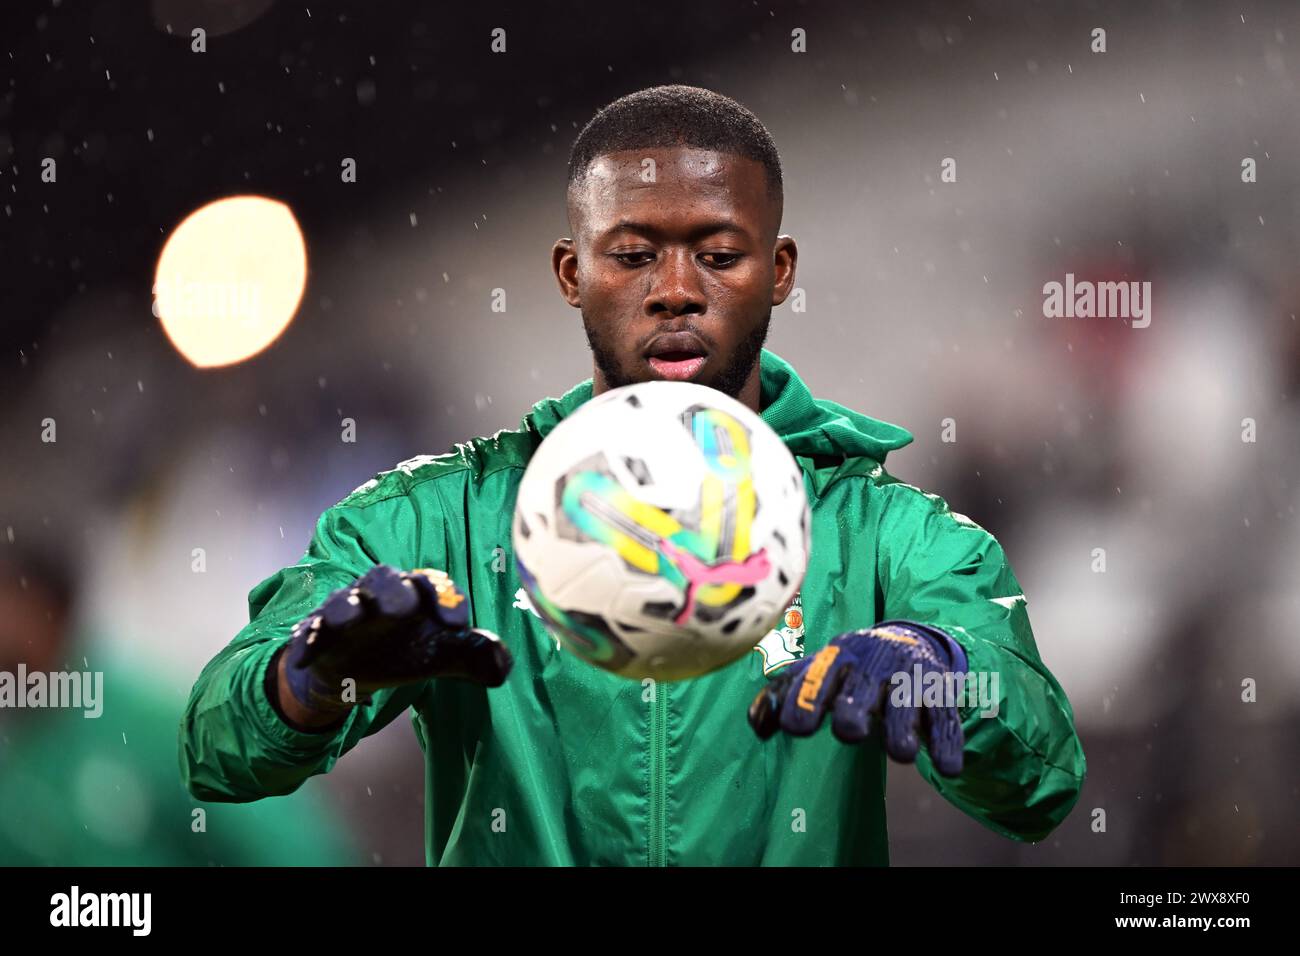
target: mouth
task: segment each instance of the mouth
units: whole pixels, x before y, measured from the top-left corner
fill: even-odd
[[[666,379],[684,381],[693,377],[700,369],[706,360],[704,355],[673,351],[656,356],[651,356],[648,361],[651,366],[659,376]]]
[[[660,336],[653,342],[646,356],[648,363],[659,378],[678,381],[686,381],[698,374],[708,358],[706,349],[696,336],[690,333],[671,333]]]

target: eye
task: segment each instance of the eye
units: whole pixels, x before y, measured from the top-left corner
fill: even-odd
[[[654,253],[646,251],[636,251],[624,253],[615,253],[611,255],[622,264],[629,267],[635,267],[643,264],[653,258]],[[629,261],[637,257],[649,257],[633,261]]]
[[[700,258],[704,260],[711,266],[718,269],[722,269],[727,268],[735,264],[743,255],[738,253],[712,252],[710,253],[703,253]]]

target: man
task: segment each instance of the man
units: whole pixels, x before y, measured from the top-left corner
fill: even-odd
[[[790,365],[763,347],[772,308],[794,287],[795,240],[778,234],[784,202],[779,158],[766,128],[743,106],[709,91],[673,85],[632,93],[601,110],[578,136],[569,162],[568,211],[573,238],[557,241],[551,258],[561,293],[582,315],[594,362],[593,378],[534,406],[519,429],[470,440],[446,455],[416,458],[373,479],[322,515],[306,555],[250,593],[251,623],[204,669],[181,727],[182,770],[191,792],[201,799],[243,801],[292,791],[409,707],[426,760],[426,857],[429,864],[886,864],[885,755],[911,762],[951,802],[1003,835],[1038,841],[1064,818],[1078,797],[1085,765],[1068,700],[1037,654],[1020,587],[996,540],[936,497],[899,482],[882,468],[886,454],[912,440],[906,431],[812,396]],[[711,385],[752,407],[782,437],[803,471],[812,511],[812,555],[800,600],[750,659],[694,680],[650,687],[606,673],[561,650],[528,606],[508,552],[517,486],[532,453],[556,424],[597,393],[661,377]],[[894,674],[940,678],[951,690],[953,674],[984,675],[992,699],[945,696],[933,701]]]

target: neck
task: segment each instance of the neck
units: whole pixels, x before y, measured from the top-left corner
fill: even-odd
[[[761,413],[760,360],[755,362],[750,374],[747,378],[737,397],[740,402],[757,414]]]

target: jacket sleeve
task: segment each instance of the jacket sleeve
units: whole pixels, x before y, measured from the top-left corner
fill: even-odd
[[[923,746],[916,761],[921,775],[948,801],[1001,835],[1024,841],[1040,841],[1066,817],[1079,797],[1086,770],[1085,756],[1075,729],[1073,710],[1062,688],[1040,658],[1032,632],[1025,597],[1001,547],[992,535],[963,515],[952,512],[943,499],[902,483],[880,487],[884,499],[878,547],[878,572],[884,599],[884,619],[907,619],[941,628],[960,644],[968,656],[968,705],[958,709],[965,736],[963,773],[955,779],[939,776]],[[996,707],[981,707],[974,699],[979,674],[984,673],[990,691],[996,674]]]
[[[355,706],[339,729],[317,733],[297,731],[286,724],[271,705],[265,685],[268,667],[277,649],[286,643],[293,625],[317,608],[331,591],[348,585],[375,563],[388,563],[406,570],[410,559],[396,542],[413,540],[418,522],[409,496],[400,495],[360,505],[349,505],[350,497],[321,515],[305,555],[293,566],[277,571],[249,593],[249,623],[202,669],[181,720],[179,739],[181,774],[188,791],[198,800],[244,802],[295,791],[309,776],[329,771],[338,759],[362,738],[381,729],[415,701],[423,685],[413,684],[374,693],[369,704]]]

